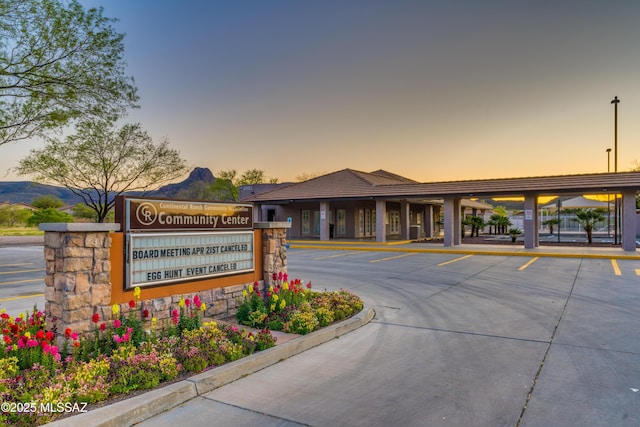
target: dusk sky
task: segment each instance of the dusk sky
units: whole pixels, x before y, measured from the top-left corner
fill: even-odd
[[[614,96],[618,96],[618,171],[629,171],[640,157],[640,1],[578,1],[280,0],[188,1],[146,0],[81,0],[86,7],[103,5],[105,16],[117,18],[116,29],[125,34],[127,72],[134,77],[141,97],[141,108],[130,113],[126,122],[140,122],[156,141],[166,136],[192,167],[209,167],[212,171],[260,169],[284,183],[304,173],[325,173],[347,168],[368,171],[383,169],[420,181],[434,181],[607,172],[607,148],[614,148]],[[42,142],[29,141],[0,145],[0,180],[26,180],[6,171]]]

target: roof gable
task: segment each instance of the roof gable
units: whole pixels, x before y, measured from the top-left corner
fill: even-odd
[[[350,197],[359,197],[370,192],[373,187],[380,186],[416,183],[414,181],[386,171],[380,170],[370,173],[349,169],[344,169],[338,171],[270,191],[261,194],[259,198],[263,200],[312,199]],[[257,196],[247,198],[246,201],[253,201]]]

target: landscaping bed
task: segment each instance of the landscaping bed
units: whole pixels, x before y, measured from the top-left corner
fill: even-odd
[[[40,425],[65,415],[71,411],[40,410],[72,405],[86,410],[129,397],[138,393],[177,381],[274,346],[277,342],[265,323],[255,322],[257,318],[270,319],[268,326],[279,326],[291,332],[303,334],[355,314],[363,308],[360,298],[345,291],[333,292],[312,292],[310,283],[303,284],[298,278],[289,282],[286,275],[279,275],[275,286],[269,288],[264,296],[257,292],[257,286],[248,286],[239,305],[238,320],[247,323],[243,313],[253,319],[248,326],[258,327],[254,330],[223,322],[207,322],[203,319],[206,308],[196,296],[181,299],[168,324],[158,325],[154,321],[142,322],[153,313],[142,313],[136,300],[130,301],[128,313],[121,313],[114,304],[113,319],[106,321],[94,314],[92,320],[95,326],[93,336],[82,338],[69,329],[64,332],[64,343],[56,345],[54,331],[46,330],[44,314],[35,308],[32,313],[13,318],[4,313],[0,315],[0,327],[3,337],[0,353],[0,395],[3,405],[0,421],[10,425]]]

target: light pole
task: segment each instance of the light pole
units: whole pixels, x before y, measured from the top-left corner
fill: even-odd
[[[617,119],[618,103],[621,101],[615,96],[611,103],[614,104],[614,172],[618,173],[617,162],[618,157],[617,152]],[[618,244],[618,199],[617,194],[614,201],[614,211],[615,209],[614,218],[614,244]]]
[[[614,104],[614,172],[618,173],[618,167],[617,169],[618,161],[617,163],[618,158],[617,151],[617,119],[618,103],[621,101],[615,96],[611,103]]]
[[[607,196],[608,205],[607,216],[608,236],[609,238],[610,236],[610,193],[608,193]],[[606,150],[607,154],[607,161],[608,167],[607,172],[610,173],[610,155],[612,150],[611,148],[607,148]]]

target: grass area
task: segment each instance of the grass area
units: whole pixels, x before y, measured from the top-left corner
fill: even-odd
[[[32,227],[0,227],[0,236],[37,236],[44,235],[44,232],[39,230],[38,228]]]

